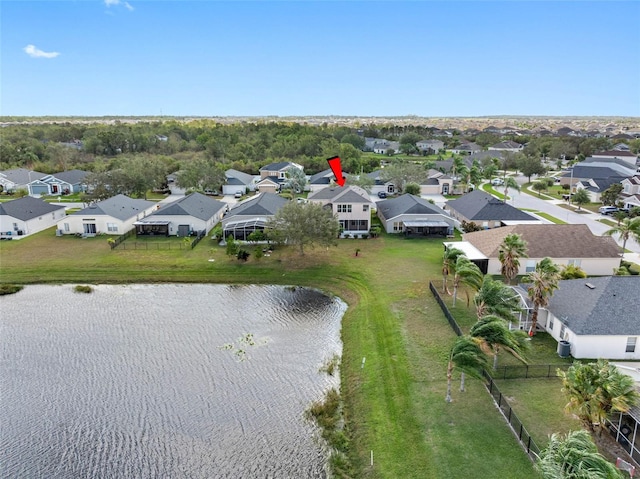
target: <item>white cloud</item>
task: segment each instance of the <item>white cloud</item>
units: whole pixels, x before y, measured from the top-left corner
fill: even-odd
[[[46,52],[37,48],[36,46],[30,44],[23,48],[26,53],[33,58],[55,58],[61,54],[58,52]]]
[[[126,1],[118,0],[104,0],[105,5],[108,7],[121,5],[123,6],[130,11],[134,11],[134,7]]]

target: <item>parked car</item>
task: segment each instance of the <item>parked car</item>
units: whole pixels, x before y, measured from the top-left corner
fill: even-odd
[[[495,178],[491,180],[491,184],[494,186],[500,186],[504,184],[504,180],[501,178]]]
[[[235,198],[241,198],[243,195],[244,194],[240,191],[236,191],[234,195]]]
[[[600,207],[599,208],[599,212],[603,215],[609,215],[613,213],[618,211],[618,208],[614,206],[602,206]]]
[[[382,191],[380,192],[378,192],[378,197],[383,199],[386,198],[387,198],[387,193]]]

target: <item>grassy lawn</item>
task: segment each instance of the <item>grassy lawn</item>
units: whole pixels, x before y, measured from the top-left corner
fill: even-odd
[[[563,409],[569,400],[560,391],[562,386],[559,378],[543,379],[524,379],[496,381],[496,384],[538,445],[541,449],[547,444],[549,435],[555,432],[563,433],[583,429],[580,421],[575,417],[566,413]]]
[[[245,263],[226,257],[224,249],[205,237],[194,250],[131,251],[110,250],[106,236],[82,239],[71,236],[55,237],[54,228],[19,241],[0,242],[1,283],[52,283],[189,282],[274,284],[290,284],[317,287],[343,298],[349,306],[342,323],[343,352],[341,374],[346,423],[351,440],[350,457],[354,470],[351,477],[378,478],[439,478],[466,477],[472,470],[475,477],[528,478],[534,477],[532,465],[518,445],[480,381],[469,379],[467,392],[461,393],[454,388],[454,403],[444,402],[446,387],[445,369],[449,350],[455,336],[428,289],[428,280],[440,281],[442,242],[437,240],[410,240],[384,235],[377,239],[340,241],[336,248],[311,250],[304,256],[289,248],[277,248],[271,256]],[[374,467],[370,466],[370,451],[374,451]],[[466,301],[462,296],[459,306],[466,308]]]
[[[505,194],[498,192],[490,183],[486,183],[482,185],[482,189],[486,192],[498,198],[504,200],[505,198]],[[507,200],[512,199],[509,197],[507,197]]]
[[[537,215],[546,219],[550,221],[555,224],[566,224],[568,223],[544,212],[538,212],[540,211],[536,212]]]

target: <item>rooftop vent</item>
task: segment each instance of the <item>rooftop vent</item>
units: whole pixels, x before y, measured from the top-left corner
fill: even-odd
[[[592,290],[595,289],[595,285],[594,285],[590,283],[585,283],[585,286]]]

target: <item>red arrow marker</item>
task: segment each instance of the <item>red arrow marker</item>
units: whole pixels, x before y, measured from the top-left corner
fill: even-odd
[[[344,186],[345,182],[345,178],[343,175],[341,166],[340,162],[342,162],[338,156],[331,157],[327,160],[331,169],[334,174],[336,178],[336,182],[340,187]]]

